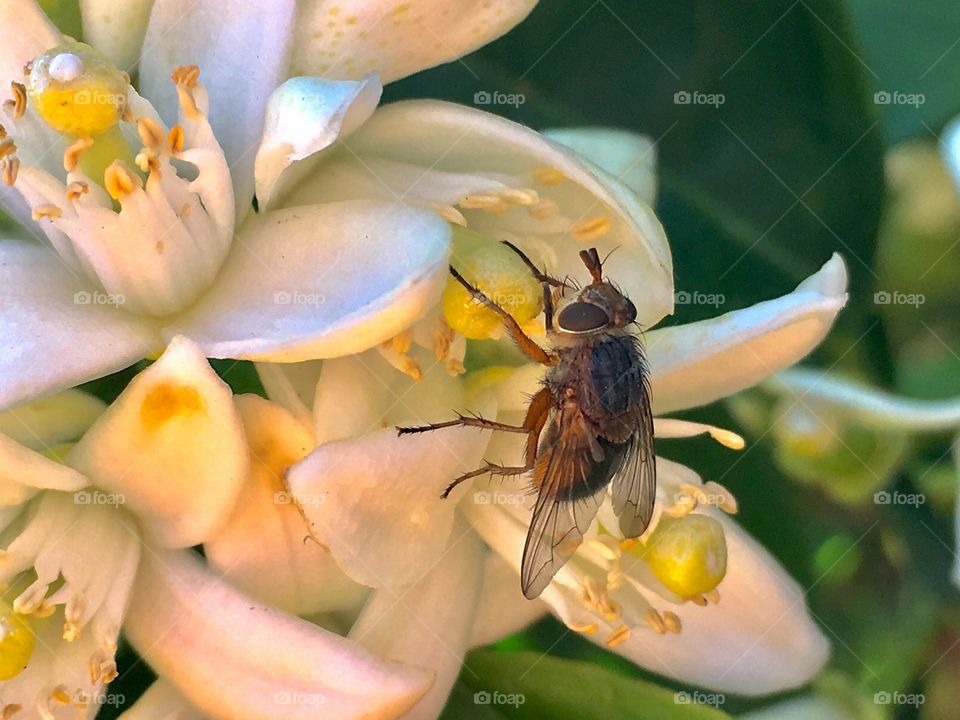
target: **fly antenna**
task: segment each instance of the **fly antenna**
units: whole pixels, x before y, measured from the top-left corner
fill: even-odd
[[[579,256],[581,260],[590,273],[593,280],[594,284],[600,284],[603,282],[602,277],[602,263],[595,247],[588,250],[581,250]]]

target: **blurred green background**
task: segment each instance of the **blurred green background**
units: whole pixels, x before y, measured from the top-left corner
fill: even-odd
[[[389,86],[385,98],[436,97],[472,105],[477,92],[519,94],[523,103],[482,107],[537,128],[590,125],[622,127],[648,134],[658,142],[659,212],[672,245],[677,289],[724,295],[723,306],[680,306],[668,323],[690,322],[786,293],[838,250],[851,270],[851,301],[829,339],[807,362],[911,397],[945,398],[960,394],[960,291],[960,206],[939,159],[938,134],[960,107],[960,5],[946,0],[907,3],[890,0],[768,0],[763,2],[596,0],[544,0],[525,23],[501,40],[462,60]],[[664,444],[660,452],[728,485],[740,498],[740,521],[771,550],[806,589],[812,611],[833,644],[832,661],[813,691],[833,701],[841,717],[954,719],[960,694],[960,597],[950,581],[956,472],[950,462],[948,434],[880,437],[853,427],[840,429],[865,460],[863,467],[836,457],[800,462],[783,445],[770,398],[756,390],[731,402],[689,412],[683,416],[743,431],[750,448],[737,456],[707,440]],[[719,709],[673,703],[678,684],[643,672],[571,633],[555,620],[544,620],[527,631],[471,656],[445,716],[452,719],[543,718],[720,718],[739,715],[777,701],[728,698]],[[149,671],[125,649],[119,663],[128,670],[110,691],[135,697],[149,679]],[[873,492],[882,487],[925,495],[921,507],[874,504]],[[524,706],[475,705],[472,693],[483,689],[524,693]],[[259,387],[250,366],[231,362],[217,367],[242,392]],[[873,295],[880,291],[924,294],[923,305],[877,304]],[[922,706],[874,703],[875,692],[922,693]],[[105,398],[116,394],[135,369],[89,386]],[[722,94],[723,104],[683,104],[676,93]],[[515,668],[544,652],[550,653],[518,682]],[[45,5],[75,6],[75,1],[48,0]]]

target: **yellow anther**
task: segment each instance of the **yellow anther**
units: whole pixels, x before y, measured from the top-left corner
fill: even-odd
[[[496,194],[504,201],[511,204],[523,206],[532,206],[538,203],[540,199],[537,191],[527,188],[503,188],[496,191]]]
[[[89,186],[86,182],[80,181],[72,181],[67,187],[67,191],[66,195],[68,200],[75,201],[89,192]]]
[[[570,231],[571,235],[577,240],[581,242],[592,242],[603,238],[610,232],[612,225],[610,219],[606,216],[601,215],[589,218],[578,222],[571,226]]]
[[[0,140],[5,139],[7,136],[7,132],[5,127],[1,124],[0,125]]]
[[[542,310],[542,290],[539,283],[517,254],[505,245],[458,227],[454,229],[455,250],[453,264],[468,282],[473,284],[491,300],[522,324],[534,319]],[[474,299],[466,288],[453,278],[449,278],[442,297],[443,317],[453,330],[469,339],[487,339],[501,337],[503,330],[502,317]]]
[[[696,497],[686,494],[682,494],[673,505],[663,509],[664,514],[672,518],[682,518],[687,516],[697,507],[698,503]]]
[[[662,616],[664,625],[668,631],[675,634],[679,634],[682,630],[682,625],[679,616],[672,612],[668,611],[663,611]]]
[[[707,599],[704,595],[700,594],[696,594],[686,598],[688,600],[694,604],[701,607],[705,607],[708,603]]]
[[[435,358],[439,361],[445,360],[449,354],[450,348],[454,338],[454,331],[442,317],[440,320],[440,327],[433,334]]]
[[[704,596],[708,602],[715,605],[720,602],[720,592],[715,588],[704,594]]]
[[[141,180],[119,161],[114,161],[106,170],[104,176],[104,187],[113,199],[119,201],[141,188]]]
[[[613,648],[628,640],[632,632],[626,624],[622,624],[606,639],[605,643],[608,648]]]
[[[400,370],[418,382],[422,379],[422,370],[417,360],[409,356],[402,356],[400,360],[401,365]]]
[[[644,557],[654,574],[667,589],[683,598],[688,598],[708,592],[716,587],[727,573],[727,548],[723,527],[720,522],[709,516],[698,514],[692,514],[680,519],[662,517],[648,542]]]
[[[176,67],[172,72],[171,79],[177,86],[182,85],[188,88],[193,89],[196,85],[200,76],[200,68],[196,65],[185,65]]]
[[[66,705],[70,704],[72,700],[65,685],[59,685],[53,689],[50,694],[51,699],[61,704]]]
[[[502,200],[498,196],[490,194],[473,194],[465,196],[459,200],[457,204],[464,209],[482,209],[499,206],[504,204]]]
[[[4,184],[11,187],[15,184],[21,164],[20,159],[14,156],[6,159],[0,162],[0,168],[2,168],[2,175]]]
[[[184,144],[184,129],[179,125],[175,125],[170,130],[167,137],[167,149],[170,154],[176,156],[183,150]]]
[[[551,167],[538,167],[533,170],[533,178],[535,183],[540,185],[547,186],[557,185],[562,183],[566,180],[566,176],[559,170]]]
[[[534,218],[540,220],[548,219],[558,214],[559,210],[559,205],[554,201],[548,198],[542,199],[537,203],[528,207],[527,212]]]
[[[188,65],[175,68],[170,78],[175,84],[181,108],[186,118],[190,120],[195,120],[202,116],[194,98],[193,90],[196,86],[200,75],[200,69],[195,65]]]
[[[466,371],[464,364],[461,360],[453,358],[448,358],[444,364],[445,368],[450,375],[456,376],[464,374]]]
[[[644,619],[651,628],[660,635],[667,633],[667,628],[662,617],[658,611],[650,607],[646,612],[644,616]]]
[[[67,148],[64,153],[64,161],[63,163],[65,171],[69,173],[74,171],[78,164],[82,155],[94,144],[92,138],[79,138]]]
[[[569,624],[568,626],[570,630],[587,635],[594,635],[598,630],[597,624],[589,623],[587,624]]]
[[[16,153],[17,147],[13,140],[9,139],[4,139],[0,144],[0,160]]]
[[[21,119],[25,113],[27,101],[27,93],[25,85],[15,81],[11,83],[11,91],[14,99],[4,102],[4,109],[15,119]]]
[[[63,211],[58,207],[51,204],[46,204],[35,207],[32,212],[32,218],[36,221],[43,219],[50,219],[52,220],[61,217]]]
[[[114,127],[126,113],[129,88],[129,77],[118,69],[102,54],[87,44],[68,40],[32,61],[28,83],[29,96],[38,114],[52,128],[61,133],[81,137],[98,135]]]
[[[22,705],[13,703],[13,704],[4,705],[0,711],[0,720],[10,720],[23,709]]]
[[[404,355],[408,353],[411,347],[412,341],[412,335],[409,330],[405,330],[392,338],[389,342],[395,352],[399,354]]]
[[[467,227],[467,221],[461,212],[454,207],[449,205],[432,205],[430,208],[446,221],[452,224],[458,225],[463,227]]]
[[[484,213],[497,215],[505,213],[514,206],[504,200],[500,200],[496,203],[483,208]]]
[[[159,174],[161,166],[160,160],[157,154],[151,148],[144,148],[138,154],[135,159],[135,163],[142,173],[155,173]]]
[[[621,551],[626,552],[630,551],[634,547],[636,546],[638,542],[636,538],[627,538],[620,541],[620,547]]]
[[[10,680],[25,670],[31,658],[36,645],[36,636],[29,619],[24,615],[16,612],[5,603],[0,600],[0,681]]]
[[[194,97],[191,89],[184,85],[177,85],[178,100],[184,115],[187,119],[192,121],[197,120],[202,117],[201,113]]]
[[[146,117],[140,117],[137,121],[137,131],[143,145],[153,151],[159,151],[165,140],[165,135],[163,129],[157,122],[150,118]]]

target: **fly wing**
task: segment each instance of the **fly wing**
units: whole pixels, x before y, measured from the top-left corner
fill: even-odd
[[[621,446],[611,485],[612,503],[615,514],[619,517],[620,530],[625,538],[636,538],[645,531],[651,520],[654,506],[656,486],[656,463],[654,449],[654,426],[649,393],[645,391],[642,395],[638,427],[635,433]]]
[[[552,421],[539,448],[535,477],[539,490],[523,553],[521,576],[523,594],[530,599],[538,597],[579,546],[603,499],[609,477],[609,463],[602,448],[575,404],[570,404]]]

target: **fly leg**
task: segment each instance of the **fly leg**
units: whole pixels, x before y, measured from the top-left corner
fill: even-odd
[[[525,264],[532,274],[542,285],[546,331],[553,332],[554,304],[570,286],[565,282],[551,276],[540,270],[521,249],[509,241],[501,242],[515,252]]]
[[[487,427],[496,426],[492,428],[514,432],[522,432],[527,434],[525,457],[526,464],[522,466],[505,466],[493,463],[487,463],[480,468],[463,474],[452,481],[442,493],[441,498],[445,499],[455,487],[465,481],[488,473],[494,476],[507,477],[521,475],[534,469],[536,463],[537,449],[539,438],[550,413],[551,399],[550,391],[545,387],[534,395],[529,406],[522,426],[518,427],[475,418],[464,418],[421,428],[401,429],[400,432],[422,432],[444,427],[461,425]],[[461,420],[482,422],[486,425],[479,425],[475,422],[462,423]]]
[[[488,473],[494,476],[507,477],[519,476],[533,469],[533,465],[523,466],[505,466],[493,463],[487,463],[482,467],[459,476],[450,483],[441,495],[441,499],[446,499],[454,488],[465,481]]]
[[[479,416],[466,416],[458,414],[457,419],[443,422],[433,423],[421,426],[407,427],[397,427],[398,434],[402,435],[426,432],[452,427],[474,427],[485,429],[508,432],[523,433],[530,432],[527,428],[489,420]]]
[[[480,290],[469,283],[456,269],[451,266],[450,273],[470,294],[476,301],[499,315],[508,331],[519,348],[532,360],[541,364],[549,366],[556,365],[557,357],[543,349],[536,342],[526,335],[518,323],[508,312],[491,300]]]

